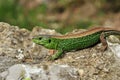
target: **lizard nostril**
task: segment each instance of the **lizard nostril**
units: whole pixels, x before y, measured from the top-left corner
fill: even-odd
[[[35,39],[35,37],[32,37],[32,39]]]

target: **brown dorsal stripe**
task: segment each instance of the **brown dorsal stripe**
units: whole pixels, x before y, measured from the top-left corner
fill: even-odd
[[[90,29],[86,31],[79,33],[73,34],[69,34],[61,36],[51,36],[54,38],[65,39],[70,38],[74,38],[86,36],[97,32],[104,31],[114,30],[116,29],[107,28],[99,27],[95,27],[97,28]]]

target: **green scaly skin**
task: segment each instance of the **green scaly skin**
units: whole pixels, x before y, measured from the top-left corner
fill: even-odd
[[[120,35],[120,32],[118,31],[110,30],[112,31],[99,31],[92,34],[80,37],[68,38],[64,39],[56,38],[52,37],[52,35],[41,35],[35,38],[33,38],[33,42],[37,44],[41,45],[49,49],[53,49],[57,50],[57,53],[56,53],[50,57],[52,58],[50,59],[54,60],[61,56],[65,51],[77,50],[87,48],[96,44],[100,42],[100,37],[102,33],[104,34],[104,38],[105,38],[110,35]]]

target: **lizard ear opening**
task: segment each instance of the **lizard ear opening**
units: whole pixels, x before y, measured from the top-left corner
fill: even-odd
[[[51,43],[51,39],[49,39],[48,42]]]
[[[39,37],[39,40],[43,39],[41,38],[43,37]]]

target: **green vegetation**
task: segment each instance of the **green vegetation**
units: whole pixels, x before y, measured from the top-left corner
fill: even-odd
[[[88,20],[84,21],[86,20],[81,20],[72,25],[68,25],[66,28],[65,26],[63,30],[63,27],[56,30],[59,32],[65,34],[66,32],[70,32],[74,29],[78,29],[82,28],[83,29],[87,29],[87,28],[97,24],[99,23]]]
[[[40,13],[44,14],[46,11],[46,6],[44,4],[37,7],[37,8],[27,11],[29,10],[25,9],[25,7],[19,4],[19,0],[1,0],[0,3],[0,21],[9,23],[15,25],[20,26],[22,28],[26,28],[30,30],[35,26],[39,25],[38,26],[46,27],[44,23],[39,21],[40,20],[37,20],[36,16],[39,12]]]
[[[28,0],[0,0],[0,22],[6,22],[10,24],[18,26],[21,28],[26,28],[30,30],[32,30],[33,27],[38,26],[46,28],[50,28],[55,29],[60,32],[63,33],[65,33],[72,30],[76,28],[87,28],[93,25],[99,24],[99,18],[105,16],[107,12],[108,15],[108,12],[114,12],[112,13],[119,12],[120,10],[120,5],[119,0],[103,0],[99,1],[95,0],[68,0],[50,1],[44,2],[46,1],[41,2],[37,2]],[[95,10],[96,8],[96,12],[93,13],[89,16],[87,14],[83,16],[87,16],[89,17],[81,17],[85,12],[83,5],[87,3],[87,2],[92,4]],[[87,12],[89,10],[86,10],[86,13],[88,13],[91,11]],[[57,26],[53,26],[53,24],[57,24]],[[82,9],[84,13],[82,14],[81,15],[82,10],[81,12]],[[78,19],[76,19],[76,14],[78,17]],[[82,6],[83,8],[83,9],[81,8]],[[66,17],[67,15],[67,19]],[[96,20],[95,18],[96,16]],[[31,4],[33,5],[30,5]]]

